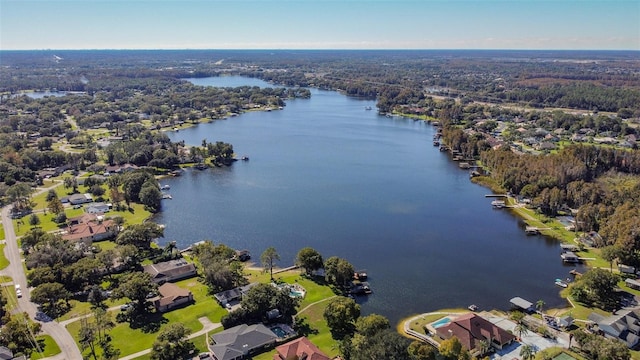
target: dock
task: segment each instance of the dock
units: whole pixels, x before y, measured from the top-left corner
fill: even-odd
[[[484,196],[487,198],[491,198],[504,197],[508,197],[508,195],[506,194],[488,194]]]
[[[536,235],[540,234],[540,229],[536,227],[528,226],[526,226],[525,231],[526,234],[529,235]]]

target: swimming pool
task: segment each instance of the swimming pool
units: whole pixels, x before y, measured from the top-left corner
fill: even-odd
[[[436,329],[445,325],[452,321],[451,320],[449,317],[445,317],[441,319],[430,324],[434,329]]]
[[[278,326],[275,326],[270,329],[270,330],[280,338],[284,338],[287,337],[288,333],[285,330]]]

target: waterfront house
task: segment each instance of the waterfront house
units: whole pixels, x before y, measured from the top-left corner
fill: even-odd
[[[232,289],[219,292],[214,294],[214,298],[220,303],[220,305],[224,306],[231,302],[236,301],[240,301],[245,294],[253,287],[259,283],[250,283],[250,284]]]
[[[278,336],[262,324],[249,325],[243,324],[228,329],[216,334],[211,335],[208,345],[211,352],[216,360],[238,360],[243,359],[248,355],[267,349],[275,344]]]
[[[469,313],[460,316],[445,325],[441,326],[436,329],[436,334],[443,339],[448,339],[454,336],[458,338],[463,346],[466,350],[473,351],[480,348],[480,341],[487,341],[493,348],[500,349],[510,344],[515,340],[515,336],[512,334],[480,316],[474,313]]]
[[[118,226],[114,221],[109,219],[105,220],[101,217],[96,217],[93,219],[81,217],[79,221],[83,221],[74,225],[70,225],[67,230],[62,236],[63,239],[71,241],[80,241],[90,245],[92,242],[105,240],[116,236],[118,230]]]
[[[197,274],[195,265],[192,263],[188,263],[183,259],[177,259],[179,260],[174,260],[147,265],[143,266],[143,271],[149,273],[151,276],[153,281],[160,284],[167,282],[175,281],[194,276]]]
[[[330,358],[322,352],[310,341],[306,337],[302,337],[295,340],[276,347],[276,353],[273,358],[275,360],[303,359],[304,360],[330,360]]]
[[[165,283],[158,288],[160,296],[153,299],[153,303],[157,311],[161,312],[165,312],[193,301],[193,294],[189,290],[181,288],[174,284],[170,283]]]
[[[565,329],[570,327],[573,325],[574,321],[573,317],[569,316],[565,316],[563,317],[559,317],[557,320],[557,322],[558,326]]]
[[[637,346],[640,342],[640,313],[633,310],[629,310],[625,311],[620,311],[612,316],[606,317],[596,313],[591,313],[588,318],[591,321],[595,323],[602,334],[607,338],[618,339],[622,341],[630,348]]]

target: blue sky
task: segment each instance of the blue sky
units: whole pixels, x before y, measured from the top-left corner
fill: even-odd
[[[482,0],[396,0],[211,0],[207,1],[171,0],[0,0],[0,50],[27,49],[612,49],[640,50],[640,1],[612,0],[516,0],[504,1]]]

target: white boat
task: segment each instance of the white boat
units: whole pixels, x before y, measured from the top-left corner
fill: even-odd
[[[492,206],[496,208],[504,208],[505,206],[505,201],[499,200],[493,200],[491,203]]]
[[[562,280],[560,279],[556,279],[555,281],[555,285],[560,287],[567,288],[568,286],[568,284]]]
[[[161,190],[168,190],[170,189],[170,185],[166,184],[161,186]]]

